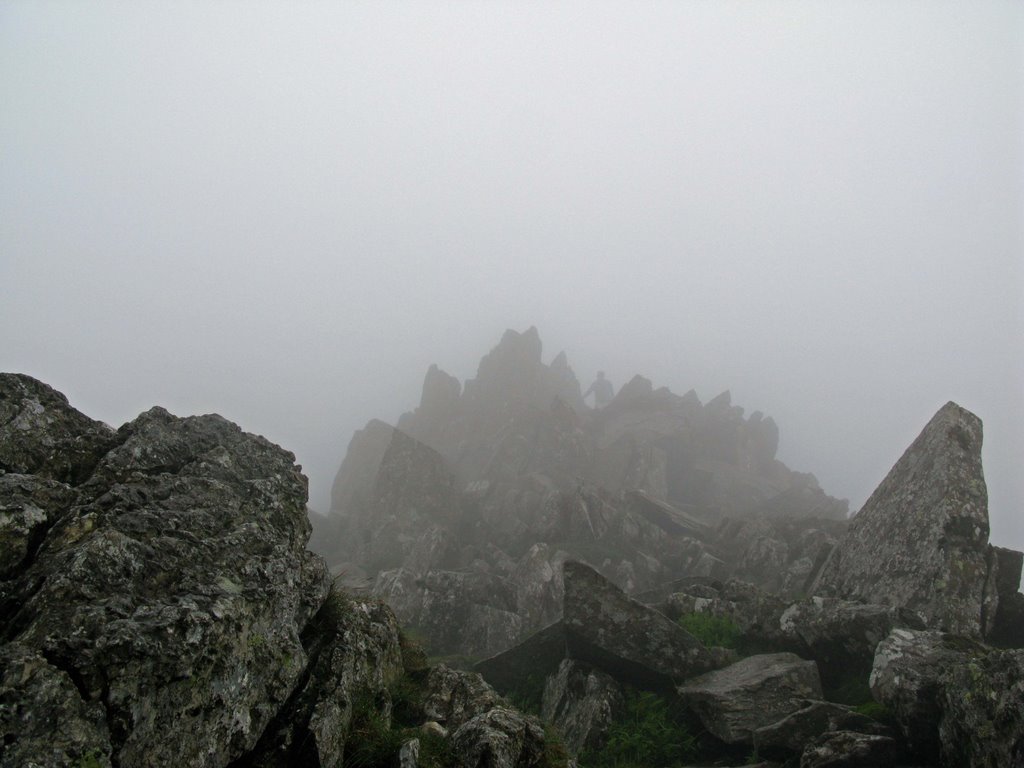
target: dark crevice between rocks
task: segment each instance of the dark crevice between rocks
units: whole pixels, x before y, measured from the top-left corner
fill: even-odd
[[[296,768],[319,768],[320,763],[314,738],[308,727],[315,699],[310,700],[309,687],[322,654],[336,636],[341,611],[340,602],[348,599],[333,589],[318,611],[300,633],[300,642],[307,656],[307,663],[290,694],[275,716],[270,719],[253,748],[230,763],[226,768],[257,768],[269,762]]]
[[[110,758],[113,768],[118,768],[119,764],[117,754],[127,735],[124,728],[119,727],[110,709],[107,705],[109,686],[104,674],[100,697],[94,698],[91,694],[84,677],[78,669],[55,652],[43,650],[39,652],[50,665],[67,675],[77,691],[81,700],[85,703],[98,703],[102,709],[107,726],[112,746]]]

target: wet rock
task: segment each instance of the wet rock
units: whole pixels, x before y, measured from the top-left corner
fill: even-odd
[[[817,661],[825,690],[833,694],[853,680],[860,680],[866,686],[874,662],[877,645],[895,628],[924,630],[924,621],[911,610],[889,606],[858,603],[831,598],[815,597],[789,606],[780,617],[779,624],[783,632]]]
[[[503,703],[501,697],[479,674],[452,669],[441,664],[431,668],[426,682],[423,706],[425,715],[429,719],[452,731],[471,719]]]
[[[39,654],[20,644],[11,643],[0,647],[0,738],[4,747],[0,752],[0,763],[4,768],[20,766],[61,766],[88,765],[109,768],[112,749],[103,706],[97,701],[83,701],[72,679],[66,672],[55,667]]]
[[[780,749],[798,753],[802,752],[807,744],[828,731],[846,730],[879,735],[888,735],[883,732],[885,728],[871,718],[857,713],[850,707],[830,702],[809,700],[802,707],[775,723],[757,729],[754,733],[754,742],[758,749]]]
[[[302,682],[266,729],[254,749],[246,755],[247,764],[256,768],[270,768],[313,761],[320,768],[340,768],[350,737],[350,728],[357,707],[369,701],[379,705],[384,715],[390,717],[389,687],[404,673],[398,626],[392,611],[378,602],[359,598],[349,598],[334,592],[303,634],[309,662]]]
[[[1021,610],[1024,606],[1024,596],[1020,595],[1021,572],[1024,565],[1024,553],[1000,547],[990,546],[988,552],[989,569],[983,608],[983,629],[986,640],[995,644],[1013,647],[1024,647],[1024,623]]]
[[[223,765],[249,750],[300,679],[307,659],[299,634],[324,600],[329,582],[323,562],[303,550],[310,529],[305,510],[306,483],[289,453],[215,415],[179,419],[156,407],[117,431],[114,442],[74,490],[76,497],[48,530],[27,566],[5,585],[4,636],[41,655],[72,679],[85,707],[103,706],[118,765]],[[93,423],[72,418],[43,425],[52,443],[77,445],[74,434],[54,435],[58,422],[92,435]],[[35,466],[46,474],[72,472],[63,462],[45,459]],[[15,703],[30,720],[35,703],[25,700]],[[26,494],[7,483],[3,488],[21,504]]]
[[[892,712],[912,751],[919,759],[950,765],[1011,766],[1024,763],[1024,651],[991,649],[968,639],[935,631],[919,632],[896,629],[879,646],[871,679],[872,695]]]
[[[942,715],[941,698],[944,668],[960,663],[962,643],[951,636],[935,631],[919,631],[896,629],[878,646],[870,679],[870,686],[873,697],[892,712],[913,753],[925,760],[937,761],[939,754],[938,725]]]
[[[538,768],[544,764],[544,732],[539,722],[512,709],[504,707],[496,707],[484,713],[476,716],[459,727],[451,736],[459,768]]]
[[[656,687],[665,687],[712,668],[715,662],[706,648],[690,634],[663,615],[629,598],[620,590],[590,567],[578,562],[569,561],[564,566],[565,603],[563,619],[570,657],[587,662],[621,679],[631,679]]]
[[[76,485],[86,480],[101,457],[117,440],[113,430],[103,423],[90,419],[72,407],[64,395],[34,378],[21,374],[1,373],[0,378],[0,469],[9,473],[33,475],[41,479]]]
[[[896,766],[903,760],[903,751],[898,741],[885,735],[868,734],[856,731],[840,730],[826,733],[806,748],[800,759],[800,768],[878,768],[882,766]]]
[[[931,626],[964,635],[980,636],[987,571],[987,545],[989,530],[986,488],[981,463],[982,425],[978,417],[950,402],[937,413],[888,474],[850,524],[849,530],[834,550],[819,576],[818,587],[840,597],[909,608],[921,614]]]
[[[946,765],[995,766],[1024,766],[1024,650],[991,650],[946,669],[941,704],[944,715],[939,728],[942,757]]]
[[[556,727],[562,735],[566,747],[573,755],[585,750],[599,750],[604,746],[609,728],[616,717],[623,709],[625,703],[621,687],[611,676],[567,658],[561,664],[556,674],[548,678],[544,690],[542,708],[542,718]]]
[[[730,744],[742,743],[751,744],[758,729],[772,724],[804,707],[806,699],[822,699],[821,687],[815,663],[789,653],[753,655],[732,665],[689,680],[678,689],[680,697],[700,718],[704,726],[719,739]]]

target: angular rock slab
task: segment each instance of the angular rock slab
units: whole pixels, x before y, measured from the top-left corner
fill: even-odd
[[[722,669],[711,672],[691,680],[677,690],[686,705],[697,714],[707,730],[727,744],[753,743],[754,733],[760,728],[770,725],[803,708],[807,699],[822,699],[821,686],[816,664],[789,653],[778,653],[751,656]]]
[[[664,687],[715,667],[714,658],[700,642],[677,624],[658,612],[628,597],[613,584],[590,567],[578,562],[571,561],[564,564],[564,580],[565,590],[563,623],[566,633],[569,656],[589,663],[620,679],[632,679],[642,684]]]
[[[933,628],[978,637],[982,632],[983,608],[988,571],[987,550],[989,527],[986,487],[981,462],[982,424],[978,417],[950,401],[940,409],[883,480],[850,524],[849,530],[832,553],[819,576],[816,588],[846,598],[909,608],[921,614]]]

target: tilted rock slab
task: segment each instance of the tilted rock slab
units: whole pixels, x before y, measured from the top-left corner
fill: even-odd
[[[921,614],[933,627],[960,634],[980,636],[982,629],[984,594],[988,571],[987,550],[989,527],[986,486],[981,466],[982,421],[951,401],[940,409],[865,503],[823,568],[816,587],[841,597],[909,608]]]
[[[816,664],[789,653],[776,653],[751,656],[722,669],[694,678],[678,689],[681,700],[698,715],[707,730],[727,744],[752,743],[756,730],[774,723],[805,707],[808,699],[822,699],[822,691]]]
[[[679,682],[716,666],[714,657],[699,641],[677,624],[658,612],[628,597],[613,584],[587,565],[574,561],[564,563],[564,586],[565,590],[563,623],[570,657],[587,662],[620,679],[630,679],[656,687]]]
[[[42,735],[25,725],[54,715],[56,723],[76,722],[77,758],[108,759],[112,747],[119,766],[224,766],[250,749],[299,681],[308,661],[299,633],[323,602],[329,582],[322,560],[304,550],[310,530],[305,508],[306,483],[291,454],[217,416],[178,418],[156,407],[113,433],[75,412],[63,397],[26,376],[0,375],[4,414],[19,414],[3,428],[18,430],[15,450],[6,442],[2,469],[31,479],[0,483],[0,508],[12,502],[21,509],[44,494],[55,499],[27,547],[15,541],[22,564],[1,586],[0,626],[6,654],[41,681],[4,679],[3,704],[19,716],[1,721],[6,749],[44,755],[60,741],[71,750],[67,728]],[[69,694],[61,706],[51,705],[57,691]],[[105,723],[93,717],[101,707]],[[27,429],[17,424],[31,416]]]

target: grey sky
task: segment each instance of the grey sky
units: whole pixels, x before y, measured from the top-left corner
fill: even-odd
[[[423,374],[432,361],[465,380],[506,328],[539,327],[547,360],[564,348],[585,387],[599,367],[619,386],[636,372],[681,393],[693,386],[704,401],[730,387],[734,403],[775,416],[781,428],[781,456],[792,468],[816,473],[826,490],[860,504],[937,408],[952,398],[984,419],[994,541],[1024,549],[1024,222],[1024,6],[1018,2],[716,2],[686,3],[156,3],[0,2],[0,369],[28,372],[59,388],[80,410],[117,425],[156,403],[181,414],[216,411],[292,449],[311,477],[312,502],[321,508],[352,431],[374,416],[392,421],[417,402]]]

